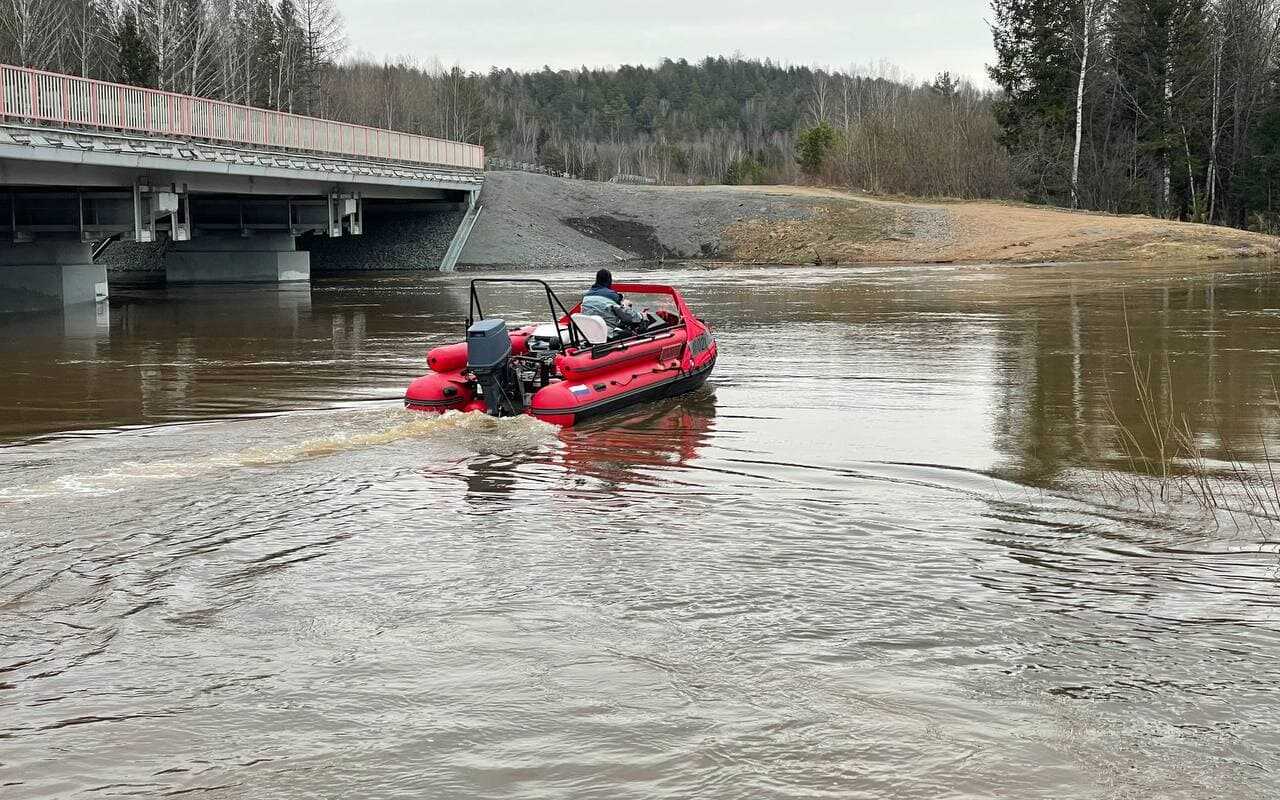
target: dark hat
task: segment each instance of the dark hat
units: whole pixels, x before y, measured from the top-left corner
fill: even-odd
[[[608,287],[612,285],[612,273],[607,269],[600,269],[596,274],[595,283],[599,286]]]

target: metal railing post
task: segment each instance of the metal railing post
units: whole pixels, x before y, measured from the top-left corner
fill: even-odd
[[[34,71],[30,73],[29,87],[30,95],[28,105],[31,119],[39,119],[38,99],[39,95],[39,88],[37,75]]]

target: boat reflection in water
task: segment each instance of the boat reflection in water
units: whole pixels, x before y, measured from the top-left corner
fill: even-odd
[[[559,454],[563,465],[573,475],[591,477],[611,485],[658,482],[664,470],[683,467],[696,458],[714,431],[716,412],[715,387],[707,386],[684,398],[661,401],[636,408],[578,428],[565,429],[560,436],[563,446]]]
[[[686,396],[643,405],[576,428],[560,428],[525,417],[496,419],[479,412],[468,413],[466,422],[458,424],[458,440],[470,453],[417,468],[421,478],[445,491],[436,504],[442,510],[451,504],[449,488],[461,483],[469,513],[490,513],[509,508],[508,501],[521,496],[529,503],[531,491],[550,490],[554,494],[654,486],[670,478],[666,473],[688,466],[715,433],[716,400],[710,384]]]

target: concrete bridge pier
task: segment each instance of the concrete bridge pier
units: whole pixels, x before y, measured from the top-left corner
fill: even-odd
[[[91,244],[72,241],[48,240],[0,246],[0,313],[30,311],[102,302],[108,299],[108,285],[105,267],[93,264]]]
[[[172,243],[165,255],[166,282],[171,285],[231,283],[290,283],[307,282],[310,278],[310,253],[297,250],[295,237],[290,233],[260,233],[246,237],[218,236],[199,236],[190,241]]]

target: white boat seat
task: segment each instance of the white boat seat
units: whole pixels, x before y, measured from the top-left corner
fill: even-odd
[[[599,317],[581,313],[572,314],[572,320],[591,345],[607,343],[609,331],[607,323]]]
[[[556,340],[557,330],[557,326],[550,323],[544,323],[537,326],[532,333],[530,337],[551,341]],[[568,328],[563,326],[559,328],[559,333],[562,343],[567,343],[570,337]]]

